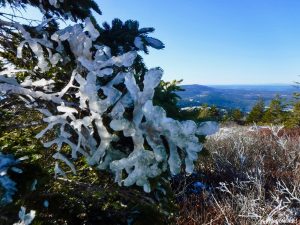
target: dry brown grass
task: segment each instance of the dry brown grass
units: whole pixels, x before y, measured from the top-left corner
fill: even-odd
[[[180,212],[177,218],[177,224],[243,224],[300,224],[300,134],[299,130],[281,130],[277,127],[273,127],[249,131],[249,127],[236,127],[232,128],[222,128],[219,133],[207,139],[206,147],[210,155],[201,157],[197,165],[197,169],[198,173],[188,177],[183,176],[175,180],[173,186],[177,196],[180,208]],[[203,182],[207,185],[206,189],[197,193],[192,193],[188,191],[195,181]]]

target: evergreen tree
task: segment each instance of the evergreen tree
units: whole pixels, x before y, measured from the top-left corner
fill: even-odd
[[[286,113],[284,112],[285,106],[283,102],[283,99],[278,95],[276,95],[271,101],[269,107],[266,111],[262,119],[262,120],[264,123],[273,124],[280,124],[284,122]]]
[[[264,115],[265,109],[265,105],[264,100],[260,98],[255,104],[252,109],[248,115],[246,119],[247,124],[256,123],[262,122],[263,117]]]
[[[237,123],[241,123],[243,118],[243,114],[241,110],[239,109],[234,109],[230,112],[231,116],[229,116],[233,119],[231,120]]]
[[[201,119],[209,118],[210,116],[210,109],[208,105],[209,104],[203,104],[199,110],[198,115],[199,116],[196,118]]]
[[[71,19],[75,21],[79,20],[83,20],[88,17],[92,17],[92,10],[101,15],[101,11],[97,4],[94,0],[62,0],[64,1],[56,0],[44,0],[40,1],[36,0],[0,0],[0,7],[10,6],[12,8],[17,10],[24,9],[30,5],[30,6],[38,8],[44,15],[47,18],[59,17],[65,19]]]
[[[182,81],[183,80],[176,81],[178,80],[173,80],[175,81],[169,82],[161,81],[160,85],[157,87],[155,92],[154,99],[154,104],[157,105],[161,106],[166,110],[167,116],[178,119],[181,119],[185,117],[181,114],[180,109],[178,105],[178,101],[180,98],[177,94],[176,92],[180,91],[184,91],[179,85]]]
[[[93,219],[99,219],[94,224],[111,224],[104,219],[113,219],[113,224],[127,224],[130,219],[139,225],[146,218],[150,218],[153,224],[161,224],[155,213],[165,213],[171,204],[162,204],[170,201],[168,178],[172,175],[177,174],[184,168],[186,172],[192,173],[198,154],[203,148],[199,138],[215,132],[217,128],[216,123],[199,124],[192,121],[180,121],[167,117],[176,107],[166,112],[160,105],[166,106],[168,101],[176,104],[177,98],[174,92],[179,90],[177,84],[165,85],[161,82],[162,72],[160,68],[147,69],[139,53],[148,53],[148,48],[162,49],[165,45],[157,39],[147,35],[155,30],[151,28],[140,28],[138,22],[132,20],[124,22],[118,19],[113,20],[112,25],[106,23],[99,25],[92,16],[91,10],[102,13],[92,0],[79,1],[63,0],[1,0],[0,4],[10,6],[18,10],[30,5],[38,8],[44,15],[42,22],[28,18],[22,25],[15,14],[8,16],[4,13],[0,13],[0,53],[2,70],[0,74],[1,110],[5,111],[10,105],[11,111],[2,113],[0,118],[15,118],[21,111],[23,117],[15,127],[25,121],[34,128],[30,134],[24,134],[17,129],[9,132],[10,123],[2,122],[0,143],[7,153],[12,154],[17,153],[30,156],[29,167],[33,161],[42,171],[40,177],[34,177],[37,171],[35,167],[24,171],[22,176],[20,200],[15,204],[27,204],[34,207],[42,206],[40,201],[45,200],[50,202],[49,212],[41,210],[53,224],[57,221],[68,221],[68,224],[93,224],[84,218],[78,222],[78,215],[95,212]],[[0,186],[12,194],[16,191],[15,186],[0,182]],[[75,24],[61,28],[59,22],[67,19],[75,20]],[[34,136],[42,141],[37,144],[29,140]],[[0,155],[0,163],[10,157]],[[123,218],[114,217],[120,210]],[[20,146],[30,144],[24,152]],[[49,178],[53,176],[65,178],[56,180]],[[123,188],[134,185],[139,186],[135,188]],[[155,89],[161,92],[154,96]],[[108,207],[112,211],[103,213]],[[134,212],[130,211],[130,207],[135,208]],[[84,206],[77,206],[80,201]],[[46,148],[50,151],[39,151]],[[48,190],[55,191],[53,195]],[[139,187],[148,194],[143,193]]]
[[[293,107],[292,112],[290,112],[288,117],[286,121],[285,122],[285,126],[293,128],[297,127],[298,129],[300,126],[300,101],[293,103]]]
[[[299,92],[295,92],[294,94],[293,92],[293,99],[291,102],[292,109],[288,114],[285,122],[285,126],[291,128],[299,128],[300,126],[300,94]],[[299,82],[295,82],[295,87],[299,89],[300,88],[300,84]]]
[[[299,93],[294,93],[294,98],[291,104],[292,106],[292,110],[287,113],[286,121],[285,122],[285,126],[291,128],[299,128],[300,126],[300,104]]]
[[[219,121],[220,119],[220,115],[221,115],[219,110],[215,105],[209,106],[207,105],[209,104],[203,104],[200,109],[198,115],[197,119],[201,121],[210,120]]]
[[[213,105],[211,106],[209,112],[210,110],[210,116],[211,118],[215,118],[215,120],[219,120],[221,115],[220,111],[217,107],[216,105]]]

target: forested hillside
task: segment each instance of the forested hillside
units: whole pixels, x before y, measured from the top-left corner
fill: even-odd
[[[292,101],[294,93],[300,91],[295,83],[290,85],[214,85],[210,86],[198,85],[184,85],[180,86],[186,91],[182,92],[178,92],[178,94],[181,98],[179,102],[179,107],[191,107],[198,106],[204,104],[214,105],[219,108],[230,109],[237,108],[245,112],[249,112],[255,104],[255,103],[259,98],[263,99],[266,105],[269,105],[271,101],[276,95],[280,95],[287,101]]]

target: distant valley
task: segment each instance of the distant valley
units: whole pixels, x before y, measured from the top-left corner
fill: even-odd
[[[246,112],[250,111],[253,106],[257,100],[261,97],[265,100],[265,104],[268,105],[273,97],[278,93],[287,102],[291,101],[293,97],[293,93],[300,92],[300,89],[292,85],[268,85],[211,85],[207,86],[201,85],[184,85],[180,86],[186,91],[176,93],[182,98],[179,102],[179,107],[188,107],[199,106],[205,103],[209,105],[216,105],[217,107],[227,109],[238,108]]]

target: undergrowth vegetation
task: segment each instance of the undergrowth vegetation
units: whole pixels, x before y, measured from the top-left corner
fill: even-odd
[[[230,128],[223,128],[216,134],[208,138],[205,146],[207,154],[202,156],[197,163],[197,172],[189,176],[174,177],[173,186],[180,208],[180,212],[176,224],[298,224],[300,221],[300,190],[299,186],[300,180],[299,168],[300,164],[299,158],[300,154],[300,140],[299,131],[282,129],[282,127],[271,127],[261,129],[257,127],[234,127]]]

